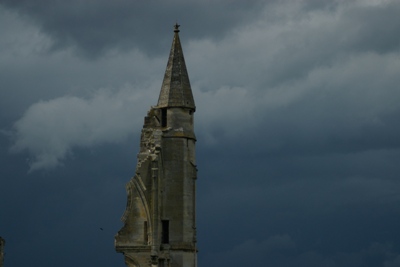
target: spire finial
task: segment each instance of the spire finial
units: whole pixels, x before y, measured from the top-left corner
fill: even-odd
[[[174,32],[176,33],[180,32],[179,28],[180,26],[177,22],[174,26]]]

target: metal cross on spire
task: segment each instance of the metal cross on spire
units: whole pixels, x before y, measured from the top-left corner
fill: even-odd
[[[176,33],[180,31],[179,28],[180,26],[177,22],[174,26],[174,32],[176,32]]]

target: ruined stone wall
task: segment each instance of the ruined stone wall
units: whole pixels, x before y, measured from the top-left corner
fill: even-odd
[[[5,241],[1,236],[0,239],[0,267],[3,267],[4,265],[4,251]]]
[[[126,211],[123,216],[124,225],[115,238],[117,251],[122,252],[125,256],[125,264],[130,267],[158,266],[173,267],[196,266],[196,251],[195,198],[195,183],[197,176],[197,172],[195,160],[195,136],[193,130],[193,113],[190,109],[182,108],[171,108],[164,110],[152,107],[145,118],[140,141],[140,151],[137,157],[138,161],[135,174],[127,185],[128,198]],[[165,236],[163,222],[168,222],[168,242],[164,240]],[[161,122],[166,119],[165,125]]]

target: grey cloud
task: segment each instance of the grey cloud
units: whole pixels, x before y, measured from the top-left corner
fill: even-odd
[[[343,25],[347,27],[342,29],[347,33],[339,37],[342,42],[356,51],[372,51],[380,53],[385,53],[393,51],[398,51],[400,48],[400,20],[397,15],[400,11],[400,4],[396,1],[381,1],[384,3],[380,5],[371,5],[360,8],[351,8],[343,13],[342,20]]]
[[[134,93],[131,88],[124,88],[114,95],[107,90],[101,90],[88,99],[83,99],[75,97],[63,97],[47,101],[40,102],[33,105],[26,111],[22,118],[15,123],[15,143],[12,148],[12,151],[19,152],[26,150],[32,155],[31,166],[30,171],[39,169],[54,168],[70,153],[72,148],[77,147],[87,147],[110,142],[115,143],[123,141],[131,133],[136,130],[132,127],[135,125],[139,126],[141,121],[138,116],[134,120],[131,114],[135,114],[142,109],[141,105],[142,99],[148,97],[146,94]]]
[[[198,104],[210,107],[199,116],[199,129],[214,129],[204,133],[207,141],[215,144],[218,138],[227,137],[235,138],[250,128],[255,135],[258,131],[265,132],[270,138],[266,148],[279,149],[286,145],[293,147],[293,143],[307,146],[311,142],[319,141],[323,145],[336,140],[345,147],[352,142],[355,147],[357,142],[342,141],[352,135],[351,140],[364,140],[366,144],[369,137],[364,137],[366,129],[379,135],[379,129],[388,126],[395,137],[397,130],[395,125],[388,124],[396,115],[398,94],[395,89],[398,79],[394,70],[399,66],[395,52],[388,54],[361,53],[349,58],[343,56],[342,43],[332,40],[332,31],[343,28],[341,19],[348,10],[355,9],[354,4],[349,7],[335,10],[336,16],[324,10],[309,14],[310,18],[293,16],[292,20],[297,20],[301,31],[295,32],[294,24],[278,25],[268,25],[266,20],[260,20],[256,24],[250,21],[246,27],[239,27],[234,35],[215,41],[206,40],[190,41],[186,49],[188,65],[191,73],[195,73],[192,81]],[[118,77],[122,76],[113,69],[123,70],[108,56],[89,67],[91,71],[99,70],[97,66],[106,65],[100,70],[105,73],[112,71]],[[135,74],[135,79],[147,70],[153,68],[155,63],[146,68],[140,62],[150,59],[136,56],[132,57],[135,63],[132,70]],[[71,64],[78,65],[85,64],[76,71],[67,70],[82,82],[88,63],[71,60]],[[299,14],[302,5],[278,7],[288,14]],[[385,139],[391,145],[396,144],[396,139],[383,136],[376,141]],[[332,43],[328,47],[317,40],[326,40],[325,34]],[[303,46],[307,36],[312,36],[310,47]],[[282,60],[290,47],[291,60]],[[310,58],[318,59],[325,64],[309,63]],[[295,136],[288,134],[288,129],[298,129]],[[313,37],[311,33],[313,26],[318,31],[317,37]],[[242,121],[241,127],[231,127],[238,120]],[[264,9],[266,16],[275,10]],[[263,129],[264,124],[275,130]],[[281,79],[285,81],[277,83],[273,79]],[[239,62],[237,55],[243,55]],[[64,84],[65,90],[71,90]],[[82,94],[75,89],[74,93]],[[105,77],[113,77],[109,73]],[[383,106],[383,102],[391,104]],[[309,127],[303,127],[305,122]],[[70,83],[69,88],[75,85]],[[326,60],[336,58],[332,61]]]
[[[213,91],[203,91],[197,90],[196,98],[199,105],[207,105],[208,109],[199,115],[200,131],[207,130],[204,134],[208,140],[216,143],[217,139],[234,138],[245,135],[255,138],[262,131],[264,138],[261,142],[253,143],[260,149],[282,151],[290,147],[300,149],[307,153],[304,149],[314,150],[318,153],[329,150],[333,152],[393,148],[399,146],[398,134],[400,130],[394,119],[399,117],[399,110],[397,106],[400,96],[397,89],[399,78],[395,73],[399,63],[396,55],[390,55],[380,56],[367,54],[337,63],[332,66],[311,71],[307,78],[275,88],[267,88],[254,93],[254,88],[222,87]],[[239,126],[236,121],[241,121]]]
[[[0,104],[1,116],[16,120],[15,116],[21,116],[27,106],[41,100],[48,100],[65,95],[72,95],[80,97],[86,97],[100,88],[120,88],[127,84],[131,84],[139,88],[147,88],[151,84],[157,84],[153,89],[156,96],[161,82],[165,59],[157,57],[148,58],[137,50],[121,54],[111,51],[96,61],[88,61],[78,57],[71,50],[59,51],[47,55],[46,49],[51,45],[52,41],[49,37],[39,31],[34,25],[30,25],[28,21],[14,12],[9,12],[0,6],[0,13],[5,16],[0,16],[2,31],[5,38],[0,40],[0,46],[2,50],[0,65],[1,70],[0,75],[1,84],[0,97]],[[160,75],[154,80],[155,73]]]
[[[240,1],[227,1],[211,2],[206,5],[195,1],[144,2],[136,1],[80,1],[58,2],[44,0],[35,2],[27,1],[3,1],[3,5],[14,9],[29,16],[48,34],[54,39],[53,49],[64,48],[68,46],[74,46],[85,55],[92,57],[96,57],[111,48],[127,50],[137,47],[151,54],[158,54],[161,47],[169,46],[170,30],[176,21],[185,25],[188,35],[200,37],[211,36],[218,38],[237,25],[251,20],[258,11],[262,1],[248,1],[244,3]],[[207,20],[202,19],[207,16]]]

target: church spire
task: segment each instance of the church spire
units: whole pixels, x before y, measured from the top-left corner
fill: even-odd
[[[123,216],[124,225],[115,237],[115,246],[117,251],[123,253],[125,257],[125,262],[128,267],[148,266],[159,267],[165,266],[174,267],[197,267],[196,197],[195,199],[197,172],[195,151],[194,116],[195,106],[179,38],[179,25],[175,24],[174,37],[157,107],[152,106],[144,120],[140,143],[140,150],[135,174],[128,183],[126,188],[128,193],[126,210]]]
[[[189,108],[195,110],[195,105],[188,75],[185,62],[181,45],[179,37],[179,25],[175,23],[174,28],[174,36],[172,46],[170,52],[169,58],[162,85],[158,102],[157,107],[161,108],[174,107],[178,107]]]

